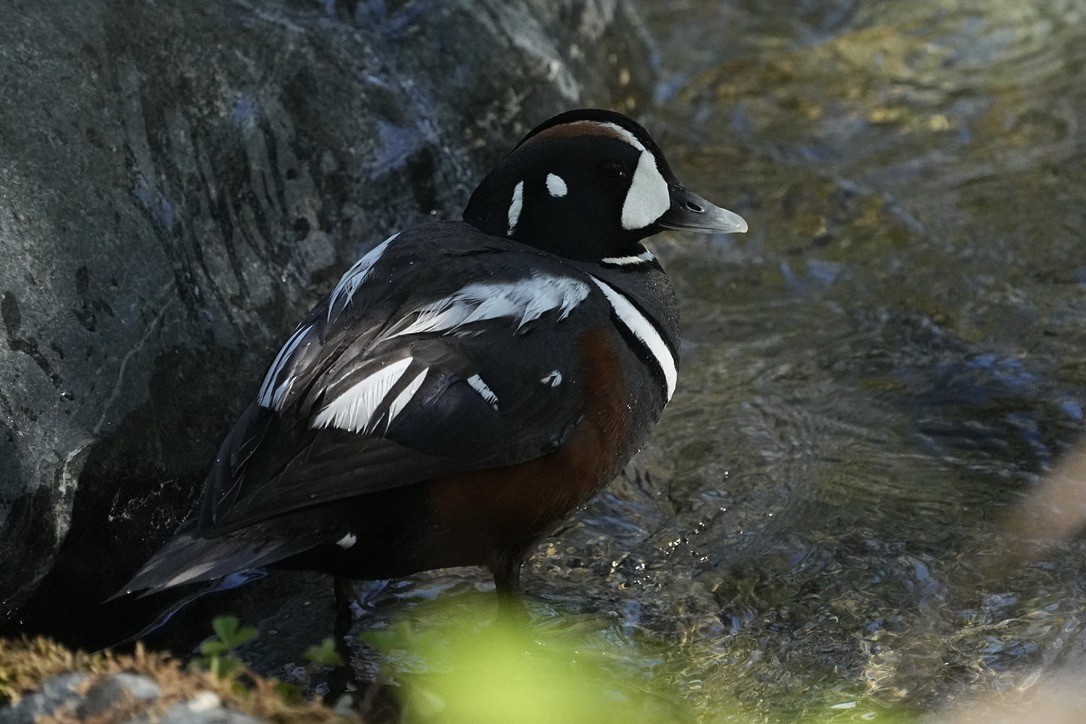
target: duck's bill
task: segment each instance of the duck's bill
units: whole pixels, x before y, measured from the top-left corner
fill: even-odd
[[[659,226],[670,229],[709,232],[732,233],[745,233],[748,229],[747,222],[738,214],[717,206],[695,193],[681,186],[670,185],[671,207],[655,222]]]

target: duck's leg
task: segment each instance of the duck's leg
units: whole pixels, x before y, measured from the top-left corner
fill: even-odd
[[[349,663],[350,650],[346,643],[346,638],[349,634],[353,618],[351,606],[355,597],[353,586],[349,579],[338,577],[333,578],[335,602],[335,615],[333,633],[337,652],[345,663]]]
[[[498,615],[523,624],[529,623],[529,615],[523,601],[521,581],[521,569],[525,551],[504,551],[493,558],[489,566],[494,578],[496,594],[498,598]]]
[[[335,666],[328,676],[328,692],[324,700],[330,705],[334,705],[343,694],[356,693],[360,687],[352,665],[352,653],[347,641],[353,619],[351,607],[355,597],[352,582],[348,579],[335,576],[333,580],[334,594],[334,615],[333,638],[335,650],[341,660],[339,665]]]

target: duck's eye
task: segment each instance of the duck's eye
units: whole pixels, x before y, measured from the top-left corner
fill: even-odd
[[[601,173],[607,178],[618,179],[623,178],[627,176],[627,172],[621,163],[612,160],[602,161],[600,168]]]

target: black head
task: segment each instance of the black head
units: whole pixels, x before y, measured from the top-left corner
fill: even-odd
[[[566,257],[592,261],[638,253],[639,241],[666,228],[743,233],[748,227],[740,216],[712,204],[679,184],[656,143],[639,124],[619,113],[590,109],[565,112],[539,125],[525,136],[509,156],[483,180],[472,196],[465,211],[464,220],[489,234],[508,237]]]

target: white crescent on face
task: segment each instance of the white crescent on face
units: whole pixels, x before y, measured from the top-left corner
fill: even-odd
[[[624,229],[629,230],[645,228],[657,220],[670,208],[671,202],[669,187],[659,170],[656,158],[632,133],[616,124],[610,123],[603,123],[640,152],[639,160],[622,208],[621,222]]]

